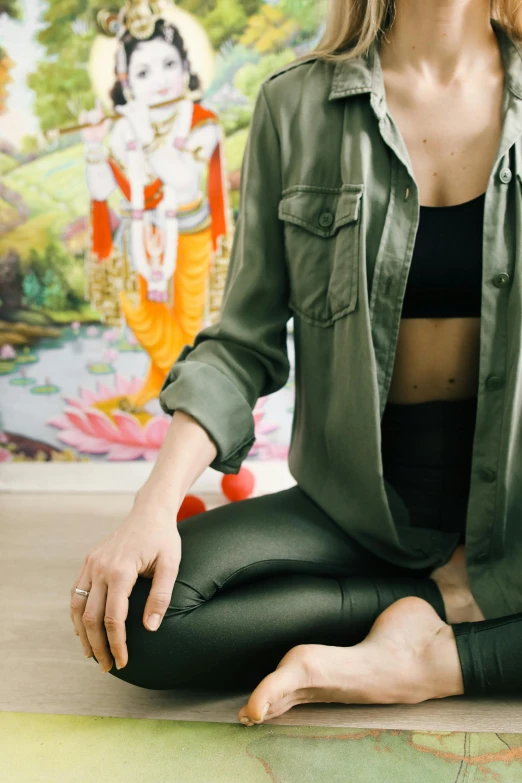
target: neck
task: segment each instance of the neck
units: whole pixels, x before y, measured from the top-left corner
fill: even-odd
[[[471,73],[483,70],[490,73],[493,63],[498,67],[500,56],[497,39],[490,22],[491,11],[490,0],[396,0],[396,12],[394,21],[382,40],[379,53],[383,68],[409,76],[414,79],[433,84],[447,84],[464,80]]]
[[[165,120],[172,116],[178,109],[180,105],[180,102],[176,102],[161,108],[150,109],[150,115],[152,119],[157,122]]]

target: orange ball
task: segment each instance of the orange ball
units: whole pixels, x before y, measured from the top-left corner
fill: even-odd
[[[193,516],[206,510],[206,505],[198,496],[187,494],[181,504],[177,517],[177,521],[180,521],[185,518]]]
[[[255,481],[253,473],[247,467],[242,467],[237,474],[225,474],[221,482],[222,491],[227,498],[232,501],[239,501],[247,498],[251,495],[255,485]]]

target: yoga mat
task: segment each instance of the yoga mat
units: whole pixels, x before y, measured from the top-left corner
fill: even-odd
[[[522,734],[400,731],[362,728],[339,728],[295,726],[245,726],[217,723],[158,720],[79,717],[5,713],[0,715],[0,778],[11,783],[30,783],[44,781],[51,783],[141,783],[145,781],[185,783],[345,783],[352,781],[359,783],[489,783],[519,783],[522,775]]]

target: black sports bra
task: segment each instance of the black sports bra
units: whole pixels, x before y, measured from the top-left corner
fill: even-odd
[[[402,318],[443,317],[479,317],[481,312],[483,212],[485,192],[474,199],[457,205],[437,207],[421,205],[419,223],[402,309]]]

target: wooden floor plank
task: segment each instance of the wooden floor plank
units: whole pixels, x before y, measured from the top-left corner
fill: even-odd
[[[153,691],[132,686],[109,675],[101,674],[93,661],[84,659],[78,638],[74,635],[68,611],[69,591],[87,552],[122,521],[132,505],[132,495],[54,494],[35,494],[3,493],[0,497],[0,656],[4,680],[0,692],[0,710],[18,712],[225,722],[237,722],[237,710],[248,698],[248,693]],[[299,705],[270,724],[346,727],[495,732],[522,732],[522,701],[521,697],[477,699],[456,698],[428,701],[418,705],[339,705],[329,704]],[[209,508],[223,501],[222,496],[207,498]]]

